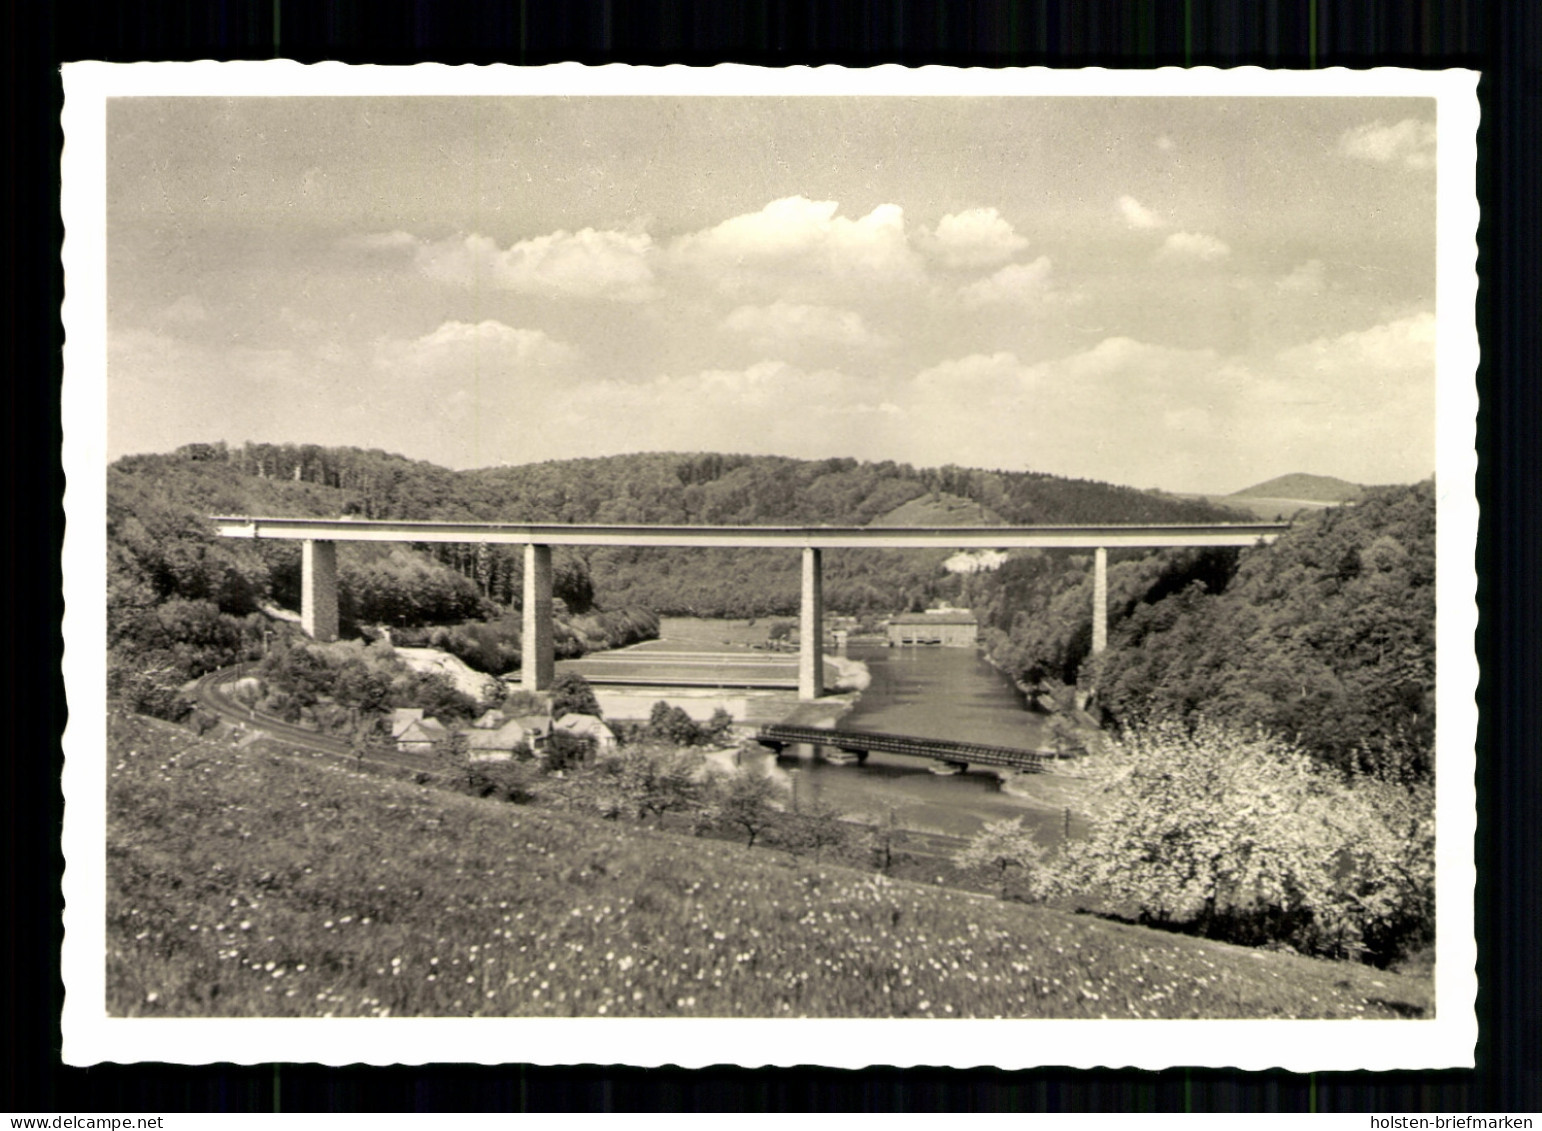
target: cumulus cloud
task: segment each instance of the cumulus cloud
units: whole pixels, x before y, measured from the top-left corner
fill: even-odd
[[[1218,378],[1219,359],[1214,351],[1174,348],[1113,336],[1084,351],[1028,363],[1008,351],[947,360],[916,375],[900,402],[913,422],[925,421],[925,433],[911,440],[920,450],[916,458],[957,459],[956,452],[967,451],[972,466],[1025,467],[1120,482],[1159,483],[1167,473],[1178,471],[1184,450],[1193,449],[1207,458],[1213,445],[1190,432],[1198,418],[1167,417],[1163,414],[1187,407],[1224,409],[1230,386]]]
[[[1243,384],[1240,413],[1268,425],[1270,441],[1278,457],[1292,465],[1361,482],[1414,481],[1428,475],[1435,459],[1435,317],[1424,313],[1287,348],[1261,363]]]
[[[544,407],[570,395],[574,374],[567,365],[578,351],[537,329],[515,328],[493,319],[476,322],[449,320],[413,339],[387,337],[375,340],[368,366],[371,393],[389,397],[394,411],[386,415],[371,407],[377,445],[387,438],[411,438],[410,449],[432,453],[426,457],[458,467],[488,465],[526,442],[517,421],[543,420]]]
[[[1437,322],[1433,314],[1425,312],[1365,329],[1314,341],[1288,349],[1278,356],[1280,372],[1325,378],[1333,383],[1370,384],[1385,383],[1389,378],[1427,375],[1433,381]]]
[[[1162,258],[1189,259],[1205,262],[1216,262],[1230,254],[1230,247],[1220,239],[1204,233],[1176,232],[1167,237],[1157,255]]]
[[[911,382],[912,388],[925,394],[941,394],[951,399],[978,404],[981,396],[988,398],[994,395],[1015,394],[1026,390],[1037,382],[1037,374],[1033,368],[1022,363],[1012,351],[999,351],[991,354],[974,354],[955,359],[949,359],[918,372]]]
[[[1052,264],[1049,258],[1044,256],[1025,264],[1009,264],[988,277],[962,287],[959,293],[962,300],[968,306],[981,306],[1026,303],[1040,301],[1050,293]]]
[[[1419,317],[1299,345],[1272,355],[1243,357],[1209,349],[1178,348],[1121,336],[1107,338],[1089,349],[1033,363],[1015,384],[961,386],[953,408],[939,403],[928,418],[943,435],[969,436],[976,463],[1008,465],[1015,450],[1018,462],[1075,475],[1184,490],[1217,490],[1246,483],[1265,443],[1270,465],[1373,482],[1393,453],[1406,456],[1410,479],[1425,475],[1433,459],[1432,319]]]
[[[730,291],[759,280],[818,288],[826,280],[869,283],[918,280],[922,275],[920,258],[907,238],[903,210],[895,204],[883,204],[855,220],[838,215],[839,202],[811,200],[797,196],[773,201],[757,212],[733,217],[709,229],[683,236],[671,249],[679,261],[699,269]]]
[[[1132,196],[1124,195],[1118,199],[1117,206],[1127,225],[1134,229],[1156,229],[1164,226],[1165,222],[1155,213],[1145,207]]]
[[[503,250],[490,238],[475,234],[422,244],[416,248],[416,263],[425,274],[439,281],[466,286],[485,285],[518,292],[585,299],[612,299],[629,302],[645,301],[656,293],[650,260],[654,250],[650,235],[585,229],[575,232],[561,231],[518,242]]]
[[[592,404],[581,411],[606,415],[618,409],[634,426],[639,419],[664,422],[674,419],[700,420],[704,414],[716,422],[705,429],[710,434],[721,434],[724,414],[761,409],[774,405],[797,404],[805,411],[847,402],[853,397],[854,379],[835,370],[810,371],[774,358],[739,369],[714,368],[681,375],[661,375],[642,381],[608,379],[590,384]],[[763,417],[753,416],[746,418],[751,429],[765,425]]]
[[[1144,390],[1168,391],[1178,386],[1192,390],[1217,365],[1218,355],[1214,349],[1189,349],[1149,343],[1123,336],[1105,338],[1090,349],[1040,364],[1043,380],[1058,387],[1084,388],[1091,384],[1102,384],[1119,391],[1127,398]]]
[[[733,333],[743,335],[760,345],[811,343],[836,345],[854,348],[872,348],[883,344],[883,339],[869,329],[858,312],[830,307],[777,300],[767,306],[743,305],[730,312],[723,321],[723,327]]]
[[[975,208],[942,216],[934,232],[927,233],[925,241],[932,253],[948,267],[962,268],[994,266],[1007,260],[1028,247],[1029,241],[1015,231],[1011,223],[999,215],[995,208]]]
[[[409,417],[422,422],[437,420],[441,426],[465,424],[474,413],[489,413],[501,419],[509,407],[511,395],[530,395],[543,384],[555,387],[568,379],[562,367],[577,356],[576,350],[539,330],[515,328],[491,319],[477,323],[450,320],[414,339],[382,338],[374,343],[371,368],[377,382],[393,390],[392,395],[411,407]]]
[[[473,323],[451,320],[408,343],[404,352],[407,362],[438,364],[446,360],[459,364],[476,362],[485,366],[514,365],[550,366],[570,360],[575,354],[574,348],[553,339],[542,330],[514,328],[493,319]],[[389,348],[394,351],[399,348],[393,343]]]
[[[1315,295],[1322,293],[1326,286],[1325,265],[1319,260],[1314,258],[1298,266],[1276,283],[1277,289],[1288,292]]]
[[[1390,125],[1385,124],[1379,120],[1347,130],[1340,138],[1338,148],[1340,153],[1351,158],[1382,164],[1398,164],[1411,169],[1430,169],[1435,165],[1436,126],[1432,123],[1409,118]]]

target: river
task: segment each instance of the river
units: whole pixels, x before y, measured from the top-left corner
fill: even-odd
[[[933,647],[852,647],[848,655],[867,664],[872,680],[854,709],[836,724],[842,728],[1032,748],[1046,745],[1046,717],[1025,710],[1022,695],[1009,680],[970,649]],[[891,809],[902,827],[955,836],[970,836],[988,821],[1022,816],[1046,845],[1058,842],[1064,833],[1065,813],[1001,791],[995,772],[973,769],[951,777],[933,774],[917,759],[874,753],[862,764],[837,765],[815,756],[811,749],[794,747],[776,762],[795,781],[799,799],[820,799],[844,813],[881,817]],[[1074,817],[1071,832],[1079,835],[1083,822]]]

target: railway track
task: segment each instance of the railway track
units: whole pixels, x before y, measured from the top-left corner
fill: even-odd
[[[447,767],[424,758],[405,754],[380,746],[366,747],[362,758],[350,742],[321,734],[235,703],[224,692],[224,688],[244,674],[243,668],[226,668],[207,674],[196,682],[192,695],[200,707],[224,721],[247,730],[257,730],[282,743],[332,758],[350,767],[392,771],[443,773]],[[967,838],[909,828],[898,830],[897,854],[949,863],[967,843]],[[852,824],[853,835],[863,826],[860,821]]]
[[[362,755],[351,742],[327,736],[267,714],[233,703],[221,689],[243,675],[243,668],[224,668],[207,674],[196,681],[193,696],[198,705],[223,721],[249,729],[259,730],[280,741],[334,757],[348,764],[417,772],[438,772],[446,768],[429,760],[376,745],[364,747]]]

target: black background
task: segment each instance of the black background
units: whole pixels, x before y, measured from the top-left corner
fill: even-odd
[[[13,1049],[0,1066],[0,1111],[104,1112],[400,1110],[1303,1111],[1542,1111],[1542,1018],[1539,855],[1538,629],[1539,349],[1538,153],[1542,140],[1542,5],[1516,0],[1032,0],[1026,3],[604,2],[492,3],[127,0],[110,5],[33,3],[8,5],[1,28],[10,173],[0,223],[8,247],[0,435],[6,480],[0,493],[0,593],[5,600],[3,799],[7,811],[0,851],[0,1005]],[[60,1063],[60,738],[67,710],[58,673],[63,476],[58,464],[62,275],[59,263],[60,63],[75,60],[273,59],[362,62],[791,64],[1151,67],[1189,65],[1468,67],[1481,70],[1480,195],[1480,530],[1478,931],[1481,1035],[1476,1070],[1415,1073],[1246,1073],[1181,1068],[1156,1073],[914,1069],[788,1070],[484,1067],[357,1068],[128,1065],[75,1069]]]

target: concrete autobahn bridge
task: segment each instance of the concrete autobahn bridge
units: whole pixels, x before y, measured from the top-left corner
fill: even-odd
[[[1289,524],[1269,523],[1073,526],[962,526],[927,528],[808,526],[698,526],[533,524],[233,516],[218,516],[213,519],[220,535],[242,538],[293,540],[303,542],[302,628],[316,640],[335,640],[338,629],[336,542],[343,541],[410,543],[516,544],[525,546],[522,637],[522,686],[535,692],[550,687],[554,671],[551,550],[553,546],[748,548],[799,550],[802,556],[798,693],[801,699],[817,699],[823,692],[821,645],[823,634],[822,554],[825,549],[1090,549],[1094,551],[1093,652],[1103,652],[1107,639],[1107,549],[1128,547],[1151,548],[1251,546],[1274,540]]]

